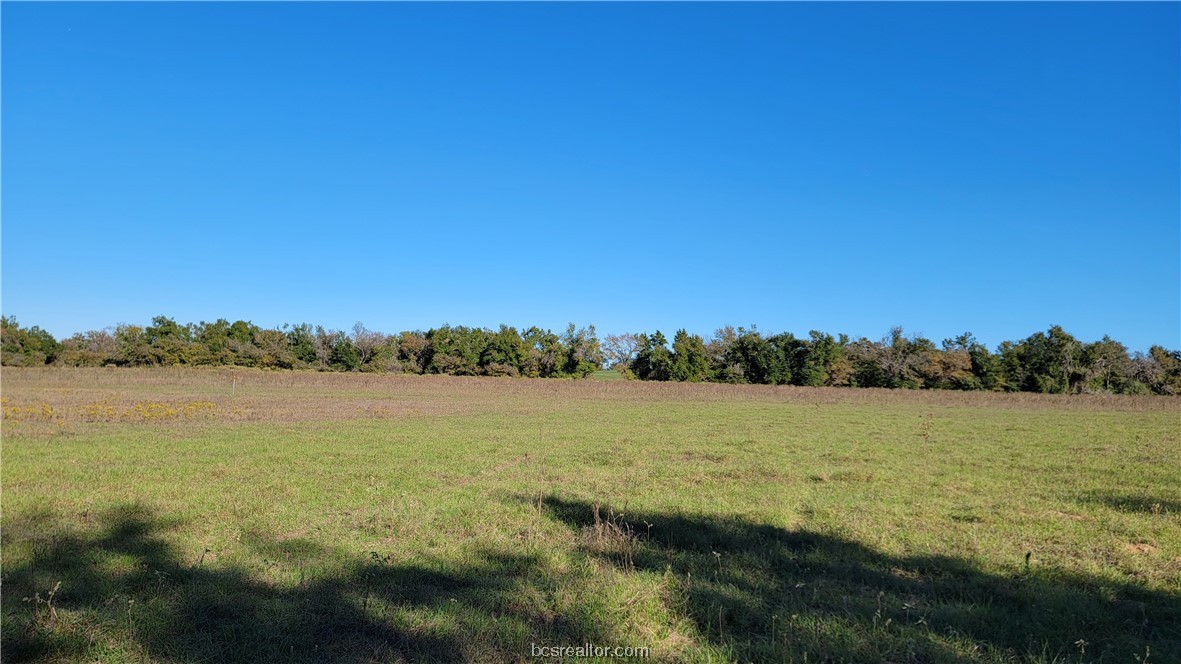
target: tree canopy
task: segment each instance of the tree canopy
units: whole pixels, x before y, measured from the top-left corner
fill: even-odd
[[[1087,344],[1056,325],[1016,341],[1004,341],[991,351],[967,332],[938,344],[895,327],[878,341],[812,331],[806,339],[788,333],[764,334],[756,328],[721,328],[708,340],[679,328],[670,342],[661,331],[609,335],[601,342],[594,326],[579,327],[572,323],[561,334],[534,326],[522,331],[502,324],[497,330],[447,325],[427,330],[385,334],[356,324],[350,332],[305,324],[266,330],[246,320],[184,323],[159,315],[144,326],[122,324],[110,329],[79,333],[60,341],[38,326],[23,327],[12,317],[0,317],[0,358],[4,366],[179,366],[227,365],[282,369],[559,378],[588,376],[607,365],[635,379],[656,381],[717,382],[785,385],[1012,391],[1062,393],[1181,394],[1181,352],[1154,345],[1147,353],[1130,353],[1124,345],[1108,337]]]

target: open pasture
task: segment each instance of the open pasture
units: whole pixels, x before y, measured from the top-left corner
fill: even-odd
[[[1181,662],[1181,400],[1164,397],[1058,396],[714,385],[211,370],[5,370],[3,374],[3,653],[5,661],[531,661],[536,646],[627,646],[649,648],[649,662]]]

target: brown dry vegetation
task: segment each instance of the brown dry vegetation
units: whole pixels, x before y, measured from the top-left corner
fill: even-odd
[[[945,408],[1140,412],[1181,411],[1181,399],[1155,396],[1101,395],[1045,395],[1041,394],[801,387],[783,386],[431,376],[375,374],[350,374],[238,369],[114,369],[6,368],[0,378],[5,425],[27,432],[75,429],[80,424],[91,422],[141,422],[182,423],[197,421],[295,422],[401,418],[425,415],[474,414],[493,408],[502,412],[507,399],[520,414],[537,412],[567,401],[601,400],[640,403],[651,401],[751,402],[795,404],[904,404]]]

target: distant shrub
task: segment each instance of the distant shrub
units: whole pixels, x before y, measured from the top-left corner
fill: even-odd
[[[485,367],[484,372],[486,376],[505,376],[516,377],[520,375],[520,373],[517,368],[509,364],[501,363],[490,363]]]

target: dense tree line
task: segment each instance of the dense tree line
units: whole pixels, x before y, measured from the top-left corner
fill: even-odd
[[[124,366],[229,365],[267,368],[535,377],[584,377],[608,364],[630,378],[661,381],[753,383],[758,384],[1084,393],[1181,394],[1181,353],[1154,346],[1146,353],[1129,353],[1125,346],[1109,338],[1083,343],[1057,325],[1018,341],[1006,341],[991,351],[968,333],[936,343],[895,327],[884,339],[837,337],[813,330],[806,339],[787,333],[765,335],[756,329],[723,327],[708,340],[680,329],[670,342],[661,332],[609,335],[600,342],[593,326],[578,328],[572,323],[562,335],[535,327],[522,331],[503,325],[497,330],[446,325],[425,332],[408,330],[394,336],[372,331],[358,323],[350,332],[305,324],[266,330],[246,321],[181,324],[159,315],[148,326],[121,325],[112,329],[80,333],[60,341],[36,326],[24,329],[13,318],[0,317],[0,358],[5,366]]]
[[[523,331],[503,325],[497,330],[445,325],[428,331],[410,331],[389,335],[369,330],[359,323],[349,332],[304,324],[268,330],[245,321],[230,322],[223,320],[182,325],[169,318],[158,315],[148,326],[120,325],[113,329],[80,333],[59,342],[39,327],[23,328],[12,318],[0,318],[0,358],[5,366],[179,366],[226,365],[282,369],[316,369],[320,370],[544,377],[585,377],[603,366],[603,356],[594,327],[578,328],[572,323],[562,335],[535,327]]]
[[[901,328],[894,328],[883,340],[856,339],[812,331],[807,339],[787,333],[765,335],[754,329],[724,327],[708,341],[680,329],[670,345],[663,333],[610,335],[604,339],[605,354],[613,366],[629,376],[645,380],[708,381],[786,385],[1013,391],[1065,393],[1181,394],[1181,353],[1153,345],[1149,352],[1129,354],[1127,347],[1107,337],[1092,343],[1081,342],[1057,325],[1018,341],[1005,341],[992,352],[968,332],[938,344],[920,336],[906,336]]]

